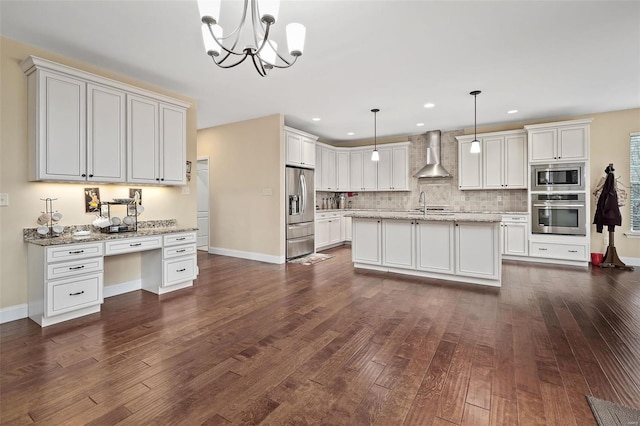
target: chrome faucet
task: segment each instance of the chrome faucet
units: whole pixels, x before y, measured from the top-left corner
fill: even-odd
[[[426,203],[426,193],[423,191],[421,191],[419,197],[418,203],[421,204],[423,213],[426,217],[427,212]]]

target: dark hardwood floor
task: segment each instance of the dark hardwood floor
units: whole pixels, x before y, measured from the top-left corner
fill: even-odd
[[[585,394],[640,409],[640,273],[510,262],[503,265],[503,287],[499,289],[379,273],[354,271],[348,247],[327,251],[336,257],[312,266],[294,264],[276,265],[199,253],[200,276],[193,288],[161,296],[138,291],[106,299],[101,313],[42,329],[26,319],[0,325],[0,424],[17,424],[174,425],[268,424],[383,425],[595,425]]]

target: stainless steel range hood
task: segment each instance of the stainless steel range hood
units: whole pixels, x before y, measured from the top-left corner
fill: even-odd
[[[451,177],[448,171],[440,164],[441,144],[441,130],[434,130],[426,133],[427,160],[427,164],[415,174],[413,176],[417,178],[436,178]]]

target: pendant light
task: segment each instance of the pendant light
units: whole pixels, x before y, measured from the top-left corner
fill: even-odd
[[[377,150],[377,114],[380,110],[376,108],[375,108],[370,111],[374,113],[374,149],[372,153],[371,160],[376,162],[379,161],[379,153]]]
[[[471,144],[470,148],[470,152],[475,154],[481,152],[480,143],[477,139],[477,96],[482,92],[478,90],[475,90],[469,93],[474,96],[474,139]]]

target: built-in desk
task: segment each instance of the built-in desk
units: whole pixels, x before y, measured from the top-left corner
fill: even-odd
[[[43,327],[100,311],[100,307],[103,302],[104,257],[134,253],[140,253],[141,263],[141,289],[158,294],[162,294],[191,286],[198,273],[196,253],[196,233],[194,228],[175,228],[152,228],[134,233],[120,234],[109,234],[93,233],[81,240],[75,239],[70,235],[54,238],[25,237],[28,247],[28,282],[29,296],[28,311],[29,317]]]

